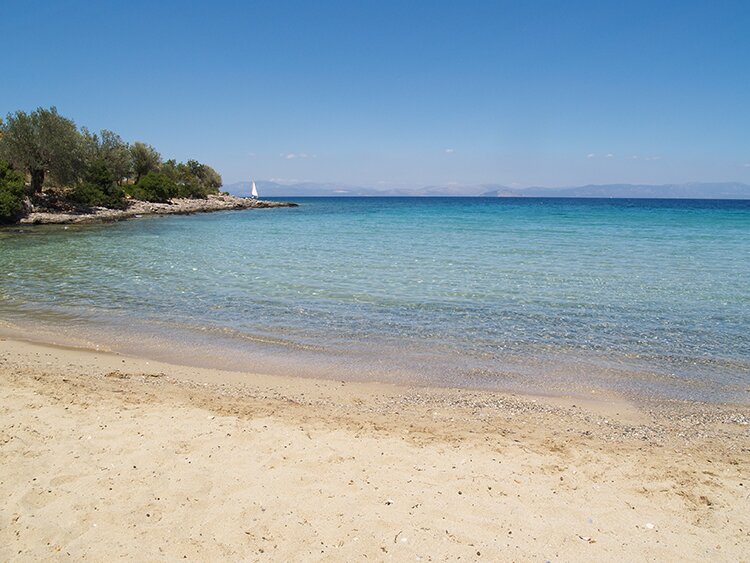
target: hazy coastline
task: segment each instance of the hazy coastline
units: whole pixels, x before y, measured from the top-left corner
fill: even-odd
[[[497,183],[464,184],[460,183],[420,186],[379,186],[375,187],[341,182],[286,182],[268,180],[256,182],[265,193],[281,197],[477,197],[520,198],[581,198],[658,199],[745,200],[750,199],[750,184],[738,182],[699,182],[656,184],[637,184],[627,183],[593,184],[577,186],[553,187],[537,186],[515,187]],[[242,181],[227,184],[223,189],[233,194],[247,194],[251,183]]]

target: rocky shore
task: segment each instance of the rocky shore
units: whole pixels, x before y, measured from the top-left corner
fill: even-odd
[[[154,203],[135,200],[131,201],[126,209],[122,210],[97,207],[86,211],[72,212],[38,208],[19,221],[20,224],[51,224],[92,223],[118,221],[148,215],[187,214],[229,210],[283,207],[296,207],[297,203],[248,199],[227,195],[209,195],[207,199],[185,199],[177,198],[168,203]]]

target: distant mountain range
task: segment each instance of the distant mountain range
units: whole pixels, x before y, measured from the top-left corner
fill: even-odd
[[[488,197],[577,197],[600,198],[658,198],[681,199],[750,199],[750,185],[739,183],[687,183],[681,184],[647,185],[621,184],[591,185],[561,188],[551,188],[535,187],[518,190],[503,188],[487,191],[481,195]]]
[[[663,198],[686,199],[750,199],[750,185],[741,183],[695,183],[655,185],[623,184],[590,185],[558,188],[532,187],[524,188],[512,188],[498,184],[426,186],[414,189],[403,188],[393,189],[384,189],[333,183],[303,183],[285,184],[268,181],[256,181],[261,197],[349,196],[379,196],[506,197],[551,197],[592,198]],[[247,196],[250,192],[250,182],[240,182],[224,186],[225,190],[234,195]]]

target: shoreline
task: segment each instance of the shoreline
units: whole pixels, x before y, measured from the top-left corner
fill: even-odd
[[[715,395],[699,397],[678,396],[667,392],[647,392],[611,384],[600,366],[589,365],[588,372],[581,372],[582,380],[574,385],[563,385],[564,380],[549,372],[551,363],[539,364],[536,368],[541,375],[526,380],[509,370],[507,379],[490,384],[480,380],[425,377],[418,371],[383,369],[377,372],[370,369],[371,363],[364,368],[335,361],[338,356],[298,356],[299,350],[294,346],[269,352],[262,347],[246,350],[212,340],[205,332],[187,336],[174,331],[169,337],[149,332],[146,325],[125,327],[112,324],[96,324],[96,330],[66,329],[61,321],[43,326],[38,319],[15,317],[12,321],[0,318],[0,337],[39,345],[115,354],[125,357],[136,357],[175,366],[216,370],[228,373],[258,373],[304,379],[380,384],[415,389],[496,393],[540,400],[577,402],[591,404],[631,404],[643,409],[656,409],[671,405],[676,409],[683,409],[690,405],[702,411],[731,408],[750,413],[749,387],[741,384],[731,397],[720,398]],[[660,377],[656,374],[633,371],[626,374],[631,377]],[[283,347],[284,340],[268,341],[259,337],[257,342]]]
[[[291,202],[282,202],[243,198],[227,195],[212,195],[204,199],[175,198],[169,203],[155,203],[136,200],[131,200],[127,208],[123,210],[104,208],[95,208],[89,213],[75,213],[34,211],[13,225],[67,224],[84,224],[113,222],[151,215],[189,214],[231,210],[271,208],[284,207],[297,207],[298,204]]]
[[[145,557],[149,558],[358,559],[461,559],[468,560],[637,558],[695,560],[709,558],[743,560],[750,531],[743,472],[750,462],[747,408],[713,408],[713,416],[687,404],[683,412],[645,410],[629,403],[600,404],[455,389],[424,389],[386,384],[303,379],[178,366],[106,352],[38,345],[0,336],[0,404],[6,424],[1,436],[0,489],[8,500],[0,512],[0,554],[5,559],[27,560],[68,554],[77,558]]]
[[[672,432],[688,443],[695,438],[712,439],[732,434],[711,432],[698,436],[685,431],[710,424],[715,428],[728,425],[750,437],[750,404],[661,398],[646,400],[612,392],[587,395],[540,392],[416,383],[405,381],[354,379],[293,375],[201,365],[120,351],[91,342],[80,340],[53,341],[46,337],[37,337],[0,323],[0,353],[18,347],[38,348],[48,355],[54,351],[72,358],[90,358],[117,371],[122,363],[131,363],[143,371],[154,370],[175,374],[164,379],[175,385],[197,386],[219,392],[226,386],[242,387],[251,384],[258,388],[308,389],[313,388],[323,389],[326,397],[331,398],[343,385],[355,388],[373,400],[385,397],[420,397],[419,402],[454,402],[462,404],[470,401],[475,409],[492,409],[499,404],[523,410],[550,410],[567,416],[580,417],[587,423],[597,419],[622,437],[632,432],[634,426],[638,426],[650,439],[663,439]],[[617,429],[621,426],[627,426],[627,430]]]

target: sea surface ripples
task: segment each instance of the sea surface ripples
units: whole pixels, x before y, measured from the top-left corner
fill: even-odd
[[[544,392],[588,392],[593,389],[685,399],[747,402],[750,379],[750,202],[724,201],[434,198],[302,198],[300,208],[229,212],[187,217],[148,218],[104,226],[9,228],[0,231],[0,319],[91,339],[117,349],[236,369],[446,385],[464,385]]]

